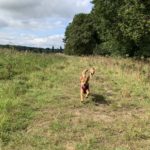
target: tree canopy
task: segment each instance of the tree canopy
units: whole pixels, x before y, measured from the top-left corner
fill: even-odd
[[[65,37],[64,42],[65,40],[65,53],[70,54],[84,55],[91,54],[99,54],[103,55],[107,54],[112,55],[124,55],[128,54],[130,56],[150,56],[150,0],[121,0],[123,1],[117,0],[92,0],[93,8],[90,14],[79,14],[75,16],[73,20],[66,29]]]
[[[79,55],[86,54],[84,55],[92,54],[93,52],[93,48],[95,47],[96,43],[96,39],[97,39],[96,35],[96,31],[94,29],[93,22],[92,18],[90,14],[79,14],[75,16],[72,23],[70,23],[66,29],[64,43],[65,41],[65,53],[70,54],[75,54]]]

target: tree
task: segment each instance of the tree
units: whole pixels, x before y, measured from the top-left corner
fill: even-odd
[[[85,14],[81,13],[81,14],[76,15],[73,20],[72,23],[69,24],[66,29],[64,43],[65,41],[65,47],[64,51],[66,54],[75,55],[86,55],[93,54],[93,50],[96,45],[97,35],[93,25],[93,21],[90,14]]]
[[[76,54],[81,55],[94,54],[107,55],[105,54],[114,55],[124,55],[128,54],[130,57],[137,56],[150,56],[150,0],[92,0],[93,5],[94,5],[92,10],[90,14],[79,14],[74,17],[73,22],[70,23],[66,29],[64,43],[65,41],[65,54]]]
[[[138,55],[136,54],[141,54],[141,52],[144,47],[139,45],[141,45],[141,40],[145,39],[146,38],[144,41],[147,46],[145,47],[150,47],[148,44],[147,39],[146,37],[149,35],[150,31],[150,19],[149,21],[150,15],[150,1],[146,0],[121,0],[123,1],[117,0],[93,0],[92,2],[94,5],[92,12],[96,27],[97,31],[101,36],[103,43],[98,46],[101,51],[104,50],[109,52],[112,54],[123,55],[127,53],[131,56]]]
[[[136,0],[124,0],[124,5],[119,9],[118,14],[119,15],[121,19],[119,23],[118,24],[119,27],[124,36],[125,37],[134,42],[136,47],[136,50],[134,49],[130,52],[131,56],[136,55],[145,55],[150,56],[150,37],[149,39],[150,33],[150,1],[148,0],[140,0],[142,1]]]
[[[54,51],[55,53],[55,47],[53,45],[51,49],[53,53]]]

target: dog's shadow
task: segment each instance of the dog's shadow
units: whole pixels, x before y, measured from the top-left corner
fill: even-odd
[[[105,105],[109,105],[110,103],[111,102],[107,101],[103,95],[96,94],[92,94],[91,97],[92,101],[96,104],[94,105],[101,105],[101,104]]]

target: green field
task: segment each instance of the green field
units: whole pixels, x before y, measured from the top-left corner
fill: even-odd
[[[28,53],[5,50],[0,50],[0,149],[5,150],[150,150],[150,63],[130,59],[103,57],[98,56],[92,57],[82,57],[68,56],[61,54],[44,54]],[[91,82],[91,94],[84,104],[80,104],[79,86],[79,76],[83,69],[90,67],[93,66],[96,68],[96,73]]]

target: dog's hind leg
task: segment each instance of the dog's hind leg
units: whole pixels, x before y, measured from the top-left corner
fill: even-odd
[[[87,99],[90,93],[90,91],[88,90],[86,90],[86,96],[85,96]]]

